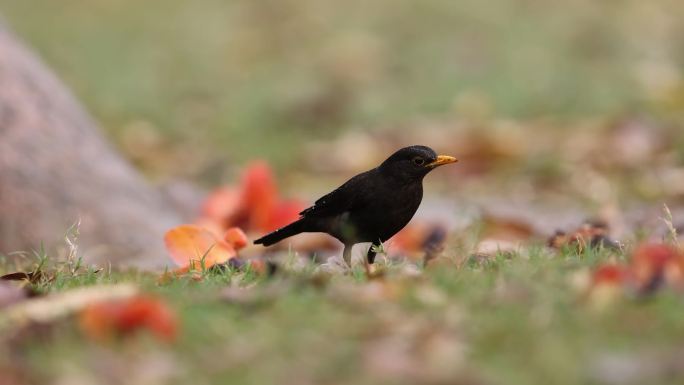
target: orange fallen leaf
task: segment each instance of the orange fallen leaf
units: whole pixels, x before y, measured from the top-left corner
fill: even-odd
[[[158,299],[144,295],[140,295],[131,298],[115,301],[98,302],[87,306],[79,315],[79,324],[83,332],[92,339],[99,340],[106,340],[116,336],[128,336],[140,330],[146,330],[152,333],[161,341],[170,342],[175,340],[177,333],[177,320],[175,314],[165,303]]]
[[[247,237],[245,233],[241,229],[236,227],[232,227],[227,230],[224,235],[224,240],[236,250],[239,250],[247,246],[249,242]]]
[[[200,268],[201,262],[206,269],[207,268],[216,264],[223,263],[236,256],[236,249],[224,240],[218,238],[209,231],[202,227],[195,225],[181,225],[170,230],[166,233],[164,238],[166,247],[175,263],[181,267],[181,273],[187,270]]]
[[[221,239],[225,234],[226,229],[224,225],[220,223],[214,221],[208,218],[204,217],[196,220],[193,224],[203,228],[208,231],[216,237]]]

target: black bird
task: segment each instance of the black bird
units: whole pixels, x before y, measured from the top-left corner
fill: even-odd
[[[317,200],[314,205],[302,211],[300,219],[258,239],[254,243],[269,246],[291,236],[305,232],[325,232],[336,238],[344,244],[344,259],[351,267],[351,252],[355,243],[370,242],[376,246],[390,238],[404,227],[414,215],[422,201],[423,191],[422,180],[429,172],[441,165],[457,162],[455,158],[450,156],[438,155],[431,148],[424,146],[409,146],[396,151],[378,167],[355,176],[330,193]],[[373,264],[376,252],[372,246],[367,253],[367,262]]]

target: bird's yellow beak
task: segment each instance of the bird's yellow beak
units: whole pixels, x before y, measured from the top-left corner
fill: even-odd
[[[459,161],[455,158],[451,156],[441,155],[439,155],[436,160],[426,165],[425,167],[435,167],[447,164],[452,163],[458,162]]]

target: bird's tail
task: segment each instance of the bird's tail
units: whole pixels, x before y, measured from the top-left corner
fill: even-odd
[[[300,233],[304,231],[303,226],[302,219],[301,219],[274,231],[254,241],[254,244],[262,244],[265,246],[269,246],[274,244],[284,239],[289,237]]]

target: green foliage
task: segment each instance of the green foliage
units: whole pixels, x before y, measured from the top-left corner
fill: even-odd
[[[673,293],[664,292],[646,301],[620,300],[598,310],[581,300],[581,294],[572,288],[570,276],[611,255],[606,250],[595,249],[579,254],[568,252],[555,256],[538,247],[528,254],[498,255],[485,264],[427,270],[420,279],[405,279],[398,275],[404,265],[390,265],[385,279],[368,281],[361,273],[336,277],[323,286],[309,284],[315,275],[311,269],[267,279],[229,269],[210,269],[203,271],[201,280],[180,278],[159,284],[156,276],[138,272],[70,275],[65,269],[45,289],[54,290],[93,284],[132,282],[165,299],[179,312],[182,321],[181,340],[170,347],[140,336],[108,347],[106,356],[95,354],[103,348],[93,342],[85,341],[70,322],[58,323],[48,345],[29,339],[24,346],[27,353],[24,364],[34,369],[36,378],[62,378],[67,362],[80,362],[69,374],[96,378],[105,374],[101,360],[114,360],[111,365],[123,365],[132,368],[124,374],[133,378],[154,362],[166,362],[175,369],[165,372],[172,383],[216,383],[226,381],[237,384],[274,383],[284,378],[300,381],[351,383],[394,383],[401,378],[373,377],[379,373],[364,363],[384,339],[396,334],[405,342],[439,333],[450,344],[463,344],[466,348],[460,370],[497,383],[516,384],[569,384],[586,383],[594,379],[596,362],[604,355],[670,350],[684,337],[681,322],[684,312]],[[398,297],[392,292],[375,300],[378,285],[399,288]],[[224,297],[223,290],[229,287],[245,287],[243,297]],[[421,369],[433,374],[440,367]],[[456,354],[448,349],[442,354]]]

